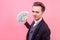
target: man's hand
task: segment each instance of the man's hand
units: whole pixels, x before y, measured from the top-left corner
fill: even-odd
[[[28,22],[27,21],[27,18],[24,18],[24,23]]]

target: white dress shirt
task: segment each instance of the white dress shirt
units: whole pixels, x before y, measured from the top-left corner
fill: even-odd
[[[40,19],[36,21],[36,19],[34,24],[33,27],[34,27],[42,20],[42,16]]]

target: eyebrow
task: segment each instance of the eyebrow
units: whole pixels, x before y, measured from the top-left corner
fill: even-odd
[[[31,11],[33,12],[40,13],[37,11]]]

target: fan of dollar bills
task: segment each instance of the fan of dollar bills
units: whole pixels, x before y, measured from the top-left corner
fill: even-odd
[[[28,17],[29,13],[28,11],[22,11],[18,13],[17,18],[18,23],[19,22],[23,22],[25,19],[26,18]]]

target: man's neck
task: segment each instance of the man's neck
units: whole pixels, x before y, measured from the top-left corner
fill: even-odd
[[[42,20],[42,16],[39,20],[35,20],[35,23],[37,23],[41,21]]]

